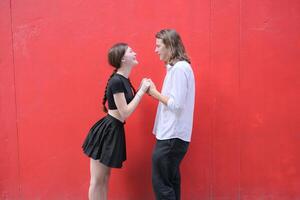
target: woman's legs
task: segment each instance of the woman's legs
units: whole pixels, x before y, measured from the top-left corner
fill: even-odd
[[[110,174],[111,169],[108,167],[99,162],[99,160],[90,159],[90,169],[91,177],[89,191],[89,200],[107,200],[108,185]]]

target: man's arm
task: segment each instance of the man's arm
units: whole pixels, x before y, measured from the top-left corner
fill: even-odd
[[[176,68],[178,69],[173,69],[175,70],[173,74],[172,81],[172,86],[168,92],[170,96],[165,96],[158,92],[154,84],[150,79],[151,83],[148,93],[156,99],[158,100],[168,107],[171,111],[176,112],[180,112],[180,111],[183,107],[184,103],[187,93],[187,78],[185,75],[184,71],[182,69]]]

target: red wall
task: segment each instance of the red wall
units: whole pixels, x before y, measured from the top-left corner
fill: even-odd
[[[151,77],[161,87],[165,70],[154,51],[155,33],[165,27],[175,28],[181,35],[191,58],[196,80],[196,100],[193,135],[189,151],[182,165],[182,179],[183,199],[201,199],[229,200],[234,199],[257,200],[300,199],[300,143],[299,110],[300,20],[300,1],[296,0],[221,0],[161,1],[95,1],[64,0],[40,1],[1,0],[0,5],[0,123],[1,127],[0,142],[0,199],[86,199],[89,181],[89,159],[82,154],[81,144],[90,126],[103,115],[100,106],[105,84],[112,70],[107,64],[106,55],[108,48],[117,41],[126,41],[137,52],[140,63],[131,74],[132,81],[137,88],[142,77]],[[126,124],[128,158],[122,170],[113,170],[110,185],[109,197],[113,200],[153,200],[151,185],[151,152],[155,139],[151,133],[157,105],[150,97],[145,97],[142,103]]]

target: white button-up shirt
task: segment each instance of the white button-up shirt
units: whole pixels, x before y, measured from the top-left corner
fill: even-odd
[[[159,102],[157,110],[153,132],[156,136],[157,139],[162,140],[174,138],[178,138],[188,142],[192,141],[191,140],[192,129],[193,123],[194,103],[195,99],[195,83],[193,71],[189,63],[185,61],[178,61],[174,66],[168,65],[166,66],[167,70],[162,89],[161,94],[169,98],[166,106],[163,103]]]

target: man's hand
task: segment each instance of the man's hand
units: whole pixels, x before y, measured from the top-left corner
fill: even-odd
[[[147,79],[150,81],[150,86],[147,92],[149,95],[153,96],[157,90],[155,85],[151,79]]]

